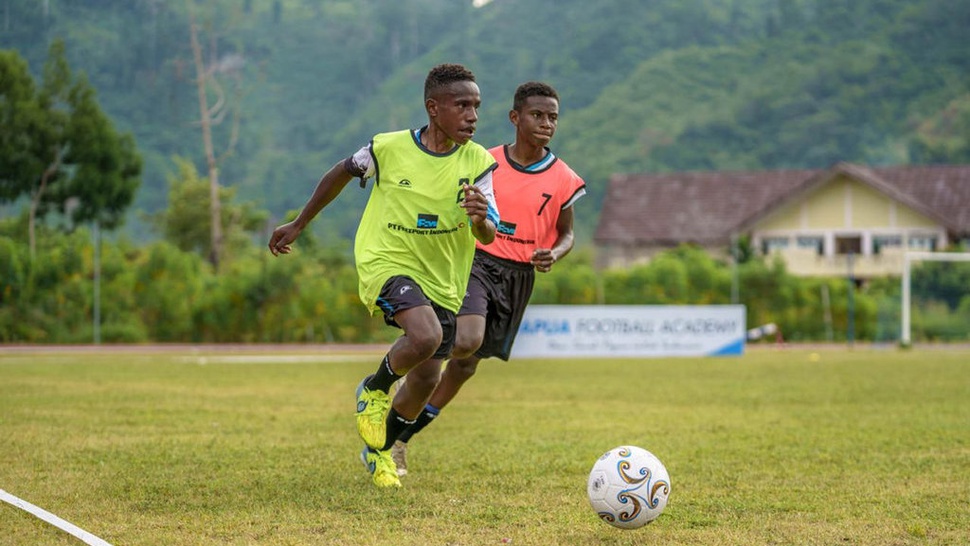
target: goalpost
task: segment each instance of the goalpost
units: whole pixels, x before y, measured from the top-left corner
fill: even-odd
[[[900,343],[903,347],[911,346],[911,266],[914,261],[966,262],[970,262],[970,253],[923,252],[907,252],[904,256],[904,266],[902,280],[902,313]]]

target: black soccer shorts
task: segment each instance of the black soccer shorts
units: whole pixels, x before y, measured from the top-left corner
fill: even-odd
[[[385,323],[393,327],[402,328],[394,319],[394,315],[398,312],[419,306],[428,305],[432,307],[442,327],[442,342],[432,357],[442,359],[448,357],[454,345],[456,336],[456,316],[454,312],[444,308],[427,298],[423,291],[416,281],[406,276],[393,276],[386,281],[379,294],[376,302],[377,306],[383,310]]]
[[[533,290],[535,275],[534,267],[528,263],[518,262],[495,257],[477,248],[465,297],[458,315],[478,315],[486,317],[486,326],[482,345],[474,354],[480,358],[496,357],[507,361],[524,314]]]

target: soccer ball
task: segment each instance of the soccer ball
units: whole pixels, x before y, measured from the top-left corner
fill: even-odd
[[[666,468],[657,457],[645,449],[634,446],[619,446],[607,452],[597,460],[589,474],[587,492],[591,507],[603,521],[618,528],[635,529],[650,523],[660,515],[666,506],[670,490],[670,480]]]

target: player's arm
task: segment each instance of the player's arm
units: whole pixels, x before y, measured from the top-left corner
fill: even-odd
[[[536,249],[533,253],[531,262],[538,272],[547,272],[551,270],[552,265],[567,255],[572,249],[574,245],[574,233],[573,229],[574,219],[573,206],[561,210],[556,224],[557,238],[551,249]]]
[[[322,176],[313,193],[297,217],[292,221],[276,228],[273,233],[269,242],[269,248],[273,255],[288,254],[291,250],[290,244],[294,242],[302,231],[317,214],[336,197],[353,178],[365,176],[368,167],[362,165],[357,160],[359,153],[335,164]]]

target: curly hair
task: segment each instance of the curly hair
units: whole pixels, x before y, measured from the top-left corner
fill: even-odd
[[[559,95],[553,87],[544,83],[535,81],[531,81],[519,85],[514,95],[513,104],[513,109],[519,112],[524,105],[527,98],[534,96],[550,97],[559,101]]]
[[[425,81],[424,96],[426,100],[442,87],[449,85],[456,82],[462,82],[466,81],[475,82],[475,76],[471,71],[461,64],[452,64],[446,63],[437,65],[430,70]]]

